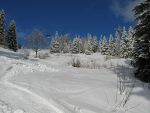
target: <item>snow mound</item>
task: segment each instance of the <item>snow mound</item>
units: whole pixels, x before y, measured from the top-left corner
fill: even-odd
[[[22,110],[18,109],[19,110],[14,111],[14,113],[26,113]]]
[[[28,113],[23,110],[19,109],[14,110],[11,106],[7,104],[3,101],[0,100],[0,113]]]

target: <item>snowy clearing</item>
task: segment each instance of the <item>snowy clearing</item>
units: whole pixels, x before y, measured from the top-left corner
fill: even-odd
[[[23,59],[24,54],[20,52],[16,53],[11,52],[7,50],[0,48],[0,113],[149,113],[150,109],[150,90],[146,87],[148,85],[136,80],[133,88],[131,87],[133,84],[125,87],[125,90],[121,95],[117,87],[119,87],[117,84],[118,77],[127,76],[128,81],[132,79],[133,70],[131,66],[129,66],[130,60],[121,59],[113,58],[107,58],[98,53],[90,55],[78,54],[80,55],[62,54],[51,54],[45,59],[36,59],[32,57],[32,51],[29,59]],[[71,63],[73,58],[78,58],[82,66],[79,68],[72,67]],[[129,98],[128,93],[130,93]]]

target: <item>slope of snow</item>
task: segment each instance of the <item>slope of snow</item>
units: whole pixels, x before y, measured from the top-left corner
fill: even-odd
[[[122,95],[119,94],[117,88],[117,76],[123,74],[123,73],[132,76],[130,72],[125,72],[129,70],[121,71],[122,68],[130,67],[130,71],[133,69],[129,65],[130,60],[120,59],[107,59],[106,56],[103,56],[98,53],[91,55],[87,56],[83,54],[76,55],[66,54],[50,54],[48,58],[44,59],[36,59],[31,56],[30,55],[30,59],[24,60],[23,58],[24,54],[20,52],[16,53],[0,48],[0,113],[115,113],[149,113],[150,109],[150,90],[145,86],[147,84],[141,83],[137,79],[133,90],[128,101],[124,107],[120,106],[120,104],[125,96],[124,94]],[[81,63],[81,68],[75,68],[71,66],[72,58],[78,58]],[[32,55],[35,53],[31,53]]]

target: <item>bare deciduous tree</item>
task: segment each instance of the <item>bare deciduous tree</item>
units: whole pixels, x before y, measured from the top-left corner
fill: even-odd
[[[28,48],[33,50],[33,52],[34,50],[36,54],[36,58],[39,51],[47,46],[47,43],[45,38],[42,32],[36,29],[34,29],[31,34],[26,37],[25,42],[25,46]]]

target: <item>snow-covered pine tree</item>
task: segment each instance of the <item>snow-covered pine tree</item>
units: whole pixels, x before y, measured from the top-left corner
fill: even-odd
[[[64,42],[68,43],[66,44],[69,45],[70,39],[70,35],[68,33],[63,36]]]
[[[61,43],[62,47],[62,52],[65,53],[69,53],[70,51],[71,43],[70,39],[70,35],[69,34],[65,34],[62,38],[62,45]]]
[[[91,53],[93,53],[92,43],[92,39],[90,37],[88,40],[88,51]]]
[[[98,49],[98,45],[97,36],[94,36],[92,39],[92,47],[93,45],[92,50],[95,54],[96,53]]]
[[[126,27],[124,25],[121,35],[121,42],[127,35]]]
[[[133,57],[134,47],[135,40],[134,35],[134,29],[130,26],[128,30],[128,34],[127,35],[129,42],[128,46],[129,45],[128,53],[129,51],[128,55],[130,55],[128,57],[132,58]]]
[[[50,48],[50,52],[53,53],[55,41],[55,40],[54,36],[51,40]]]
[[[101,53],[103,48],[103,39],[102,35],[101,35],[99,43],[98,51]]]
[[[92,35],[88,33],[87,36],[88,42],[87,40],[88,49],[86,50],[90,53],[93,53],[93,49],[92,40]]]
[[[73,54],[78,54],[80,52],[79,47],[79,42],[80,40],[78,36],[76,36],[73,40],[72,49],[71,50]]]
[[[104,55],[108,55],[109,53],[108,52],[108,48],[106,36],[103,37],[102,49],[101,53]]]
[[[129,51],[129,40],[127,34],[126,28],[124,27],[123,26],[122,38],[121,39],[120,52],[120,57],[124,58],[128,58],[129,54],[128,55]]]
[[[59,42],[60,52],[63,52],[64,44],[65,43],[64,36],[62,35],[60,35],[57,40]]]
[[[53,53],[60,53],[61,52],[60,48],[59,35],[57,31],[56,32],[55,36],[52,40],[51,43],[50,52]]]
[[[108,54],[110,55],[113,56],[115,55],[115,48],[114,39],[112,35],[113,34],[110,34],[109,39]]]
[[[55,40],[54,45],[51,45],[54,47],[51,48],[51,52],[54,53],[60,53],[61,52],[60,48],[60,44],[59,41]]]
[[[68,42],[64,42],[63,53],[69,53],[69,49],[70,49],[68,44],[66,43]]]
[[[127,45],[127,40],[125,39],[123,39],[121,43],[120,52],[120,57],[123,58],[128,58],[129,54],[128,56],[128,49],[126,43]]]
[[[116,31],[115,38],[115,56],[119,56],[120,58],[120,50],[121,36],[122,31],[121,27],[118,27]]]
[[[86,37],[82,37],[82,41],[83,53],[87,54],[88,55],[92,54],[88,51],[88,39],[86,35]]]
[[[72,44],[71,39],[68,44],[69,49],[69,53],[73,52],[72,51]]]
[[[125,27],[122,34],[121,46],[120,49],[121,47],[120,52],[120,57],[125,58],[131,58],[133,55],[133,51],[134,39],[133,34],[134,36],[134,31],[132,27],[130,26],[127,33],[126,29],[125,31]]]
[[[14,20],[13,19],[10,23],[10,24],[7,34],[7,42],[8,48],[16,52],[18,48],[17,40],[16,33],[16,24]]]
[[[81,38],[80,37],[79,35],[78,39],[79,37],[79,53],[83,53],[84,51],[84,46]]]
[[[6,42],[5,41],[5,14],[4,10],[0,10],[0,46],[3,46],[3,48]]]
[[[136,20],[137,22],[137,24],[135,28],[135,48],[134,53],[135,51],[134,55],[135,63],[134,65],[136,69],[135,74],[135,76],[142,80],[146,82],[149,82],[150,84],[150,0],[145,0],[144,2],[138,5],[134,8]]]

